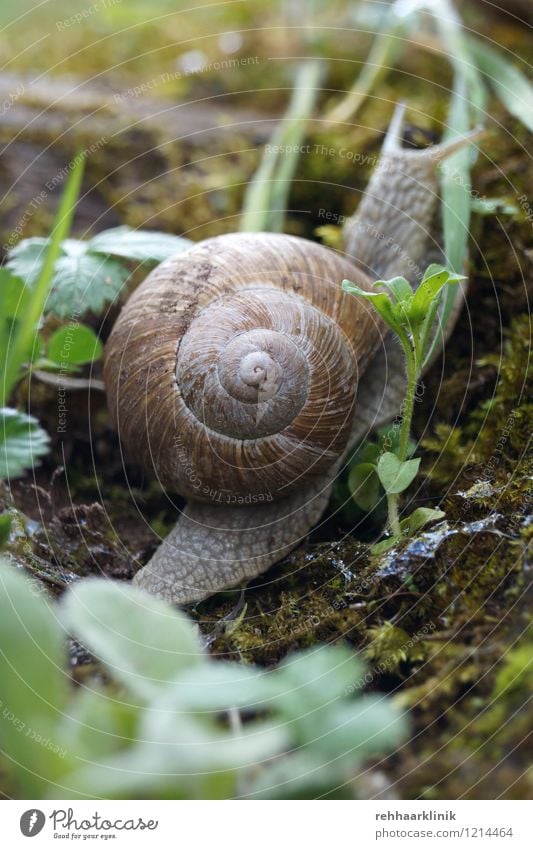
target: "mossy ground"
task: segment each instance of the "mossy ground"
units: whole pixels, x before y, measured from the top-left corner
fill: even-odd
[[[404,547],[377,559],[370,557],[366,542],[378,527],[337,498],[326,524],[291,556],[245,589],[211,598],[192,610],[215,655],[271,666],[293,648],[343,640],[367,658],[368,676],[354,686],[387,692],[412,712],[411,741],[387,761],[374,764],[361,780],[362,793],[394,795],[405,798],[521,798],[533,796],[527,704],[531,693],[531,565],[526,556],[531,529],[531,389],[527,275],[531,275],[531,226],[521,209],[513,215],[474,216],[470,287],[466,306],[443,356],[424,379],[426,390],[415,414],[415,435],[422,445],[423,475],[415,506],[441,505],[447,518]],[[70,393],[68,434],[57,434],[55,389],[32,383],[30,408],[52,435],[52,452],[32,480],[23,479],[2,494],[5,505],[34,521],[17,521],[10,545],[11,556],[39,575],[54,593],[82,575],[100,573],[126,580],[149,556],[181,506],[128,463],[127,476],[102,398]],[[312,237],[316,227],[329,223],[319,211],[325,207],[337,216],[351,213],[366,183],[381,141],[374,127],[385,129],[392,101],[405,98],[412,108],[409,136],[430,141],[437,136],[446,111],[446,91],[423,81],[435,76],[434,58],[414,50],[399,73],[388,77],[361,113],[357,126],[341,129],[312,126],[309,153],[301,157],[291,197],[289,231]],[[242,182],[253,172],[260,150],[233,155],[233,173],[221,175],[219,158],[197,167],[176,147],[163,151],[159,169],[187,165],[186,203],[173,203],[173,180],[153,180],[154,160],[146,159],[147,182],[121,162],[123,139],[89,162],[86,179],[93,186],[119,165],[114,180],[104,179],[97,190],[120,222],[182,232],[197,228],[198,237],[232,228],[242,197]],[[481,145],[495,165],[480,157],[473,182],[481,194],[512,202],[526,191],[527,160],[524,129],[494,106],[494,116],[507,130],[491,130]],[[215,75],[188,79],[165,93],[176,97],[228,88],[228,78]],[[275,113],[282,107],[285,72],[281,63],[273,65],[272,87],[262,96],[260,108]],[[95,47],[91,56],[73,58],[67,70],[82,75],[108,61]],[[329,89],[346,87],[354,70],[333,61]],[[254,67],[230,79],[232,91],[259,86]],[[271,37],[255,31],[247,50],[273,56]],[[125,86],[139,79],[139,67],[126,63],[111,82]],[[525,46],[521,30],[502,30],[501,41],[519,51]],[[155,23],[142,37],[161,49],[169,34]],[[31,220],[27,235],[47,232],[49,208]],[[161,53],[158,62],[141,72],[142,79],[162,72]],[[359,153],[358,162],[350,161],[340,150]],[[20,401],[28,400],[28,386],[20,387]],[[247,104],[243,93],[234,95],[235,103]],[[441,81],[450,73],[443,63]],[[132,195],[123,200],[131,180]],[[320,153],[322,144],[335,153]]]

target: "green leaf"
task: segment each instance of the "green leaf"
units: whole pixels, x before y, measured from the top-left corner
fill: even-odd
[[[30,287],[34,285],[44,264],[44,259],[49,242],[48,239],[35,237],[22,240],[16,246],[9,250],[6,266],[13,274],[18,276],[26,282]],[[59,251],[61,256],[64,252],[62,246]]]
[[[375,91],[380,78],[393,67],[398,54],[402,53],[409,41],[401,37],[401,33],[404,23],[396,13],[395,3],[383,8],[383,22],[375,37],[366,61],[351,88],[338,104],[327,114],[326,119],[332,122],[345,122],[353,119],[360,107],[371,92]]]
[[[319,738],[314,743],[316,749],[321,750],[325,760],[352,763],[368,756],[396,748],[407,733],[407,724],[405,714],[396,708],[383,696],[365,695],[351,703],[346,701],[337,704],[324,717]]]
[[[294,654],[281,663],[275,673],[276,678],[283,684],[283,694],[278,701],[279,709],[289,717],[301,723],[306,721],[304,714],[314,708],[323,708],[328,706],[340,697],[351,692],[350,688],[364,675],[364,666],[350,650],[343,646],[318,646]]]
[[[233,662],[218,661],[188,667],[180,672],[174,684],[176,704],[183,710],[218,712],[234,708],[245,710],[255,710],[265,705],[272,706],[275,699],[283,694],[283,688],[276,678],[275,674],[264,673],[260,670]]]
[[[129,277],[129,271],[116,260],[109,260],[99,254],[86,253],[89,244],[78,240],[67,239],[62,242],[55,264],[51,287],[45,306],[45,311],[54,313],[61,318],[90,311],[98,314],[107,303],[113,301],[120,292]],[[8,267],[27,282],[30,287],[34,286],[44,263],[47,239],[27,239],[16,246],[9,255]]]
[[[35,418],[13,409],[0,407],[0,479],[11,479],[19,476],[26,470],[33,467],[37,459],[47,453],[49,446],[49,437],[41,427]]]
[[[196,630],[185,614],[175,610],[168,604],[136,588],[102,579],[91,578],[70,589],[63,600],[63,618],[67,626],[77,638],[109,668],[115,678],[123,683],[142,699],[150,699],[156,695],[186,667],[196,664],[205,658]]]
[[[401,493],[409,486],[416,476],[420,463],[420,458],[407,460],[402,462],[396,455],[391,452],[386,452],[380,458],[378,462],[377,470],[379,478],[386,492],[392,494]]]
[[[383,286],[390,290],[395,298],[397,303],[400,302],[409,303],[410,300],[413,294],[413,290],[411,286],[405,278],[400,276],[386,280],[379,280],[372,284],[374,286],[372,287]]]
[[[436,266],[430,266],[432,272],[428,274],[429,268],[424,276],[422,281],[414,294],[408,310],[408,317],[412,326],[416,326],[424,321],[432,304],[438,296],[443,287],[448,284],[455,284],[467,278],[461,275],[453,274],[444,268]]]
[[[392,548],[397,545],[400,540],[398,537],[391,537],[377,543],[373,545],[370,549],[370,553],[373,555],[378,555],[384,553]]]
[[[61,729],[62,744],[67,750],[75,753],[77,759],[94,761],[98,759],[108,757],[136,740],[136,734],[141,713],[141,705],[131,704],[122,699],[117,699],[114,690],[92,682],[90,689],[83,687],[77,689],[75,697],[70,701],[67,714],[62,718]]]
[[[468,240],[470,229],[471,205],[471,151],[463,149],[448,157],[442,163],[440,168],[441,198],[441,212],[444,241],[444,249],[447,265],[455,272],[461,274],[464,269],[468,251]],[[467,134],[470,128],[469,105],[471,101],[470,93],[475,94],[474,106],[478,111],[482,110],[481,94],[476,83],[469,87],[463,74],[457,72],[454,77],[454,85],[447,120],[447,130],[444,136],[445,141]],[[461,297],[460,289],[449,287],[444,293],[440,322],[444,333],[457,299]],[[424,347],[426,362],[430,360],[437,345],[442,339],[441,333],[435,332],[430,344],[428,339]]]
[[[395,309],[391,300],[387,294],[383,293],[368,292],[355,284],[348,280],[343,280],[342,285],[343,291],[347,293],[358,297],[362,297],[369,300],[375,310],[390,328],[399,335],[402,333],[401,320]]]
[[[376,464],[382,451],[382,447],[378,444],[373,442],[364,442],[358,449],[353,460],[359,461],[362,463],[367,463]]]
[[[445,517],[445,513],[439,509],[425,508],[417,508],[410,516],[408,522],[408,532],[409,536],[413,536],[415,532],[428,523]]]
[[[96,314],[100,313],[106,304],[113,301],[121,291],[129,276],[129,272],[118,261],[105,259],[101,256],[84,253],[65,255],[59,258],[56,264],[52,288],[46,305],[47,311],[52,312],[61,317],[81,314],[90,311]]]
[[[0,315],[9,318],[17,318],[22,317],[31,297],[31,293],[29,288],[21,277],[15,275],[6,268],[0,268]]]
[[[47,357],[52,361],[66,367],[70,365],[80,365],[98,360],[101,356],[103,351],[103,345],[91,328],[77,322],[75,325],[62,327],[55,331],[48,344]]]
[[[328,801],[331,797],[331,789],[335,787],[334,798],[354,798],[346,787],[339,787],[339,769],[337,763],[324,763],[324,758],[318,755],[309,747],[302,747],[280,758],[273,759],[264,764],[260,770],[250,776],[250,782],[247,788],[247,798],[271,800],[276,799],[307,800],[316,798],[328,791]],[[357,767],[359,759],[353,758],[352,769]]]
[[[444,266],[436,263],[431,263],[424,272],[422,278],[422,282],[433,276],[447,270]]]
[[[468,45],[474,56],[480,69],[487,77],[492,88],[502,103],[510,113],[525,125],[533,133],[533,87],[525,75],[519,70],[499,52],[480,39],[472,37],[468,39]]]
[[[125,226],[104,231],[98,234],[87,243],[88,252],[120,257],[132,260],[158,263],[194,245],[191,240],[173,235],[154,231],[135,230]]]
[[[42,586],[5,562],[0,560],[0,704],[0,749],[10,757],[5,761],[23,782],[24,791],[34,798],[42,797],[46,779],[60,772],[65,766],[57,750],[60,746],[59,727],[69,691],[69,678],[66,668],[66,640],[65,635],[54,613],[42,595]]]
[[[79,153],[73,161],[73,166],[66,183],[54,221],[49,243],[46,248],[43,263],[32,287],[32,296],[26,306],[22,321],[17,323],[17,331],[7,353],[7,357],[3,368],[4,376],[0,390],[0,404],[4,404],[17,380],[19,371],[28,353],[32,350],[38,324],[41,318],[54,273],[55,264],[61,252],[61,243],[69,233],[81,185],[85,159]]]
[[[471,209],[478,214],[483,215],[494,215],[498,214],[515,215],[519,213],[519,207],[514,204],[510,203],[504,198],[492,198],[480,197],[478,198],[473,198],[471,202]]]
[[[11,528],[12,516],[8,513],[3,513],[0,517],[0,548],[4,547],[8,540]]]
[[[259,231],[282,232],[291,184],[299,159],[299,150],[306,131],[307,120],[311,117],[319,91],[319,85],[323,70],[323,63],[315,58],[303,62],[298,68],[295,84],[289,105],[282,121],[278,122],[271,137],[270,142],[265,148],[258,168],[248,184],[243,201],[240,228],[242,232]]]
[[[379,437],[379,443],[375,461],[377,462],[380,456],[385,450],[397,454],[399,448],[401,436],[401,431],[400,427],[390,425],[386,425],[378,429],[377,433]],[[416,449],[416,444],[413,439],[408,439],[406,450],[406,457],[410,458]]]
[[[281,725],[259,721],[251,722],[234,734],[223,730],[212,722],[201,722],[194,714],[185,715],[176,708],[175,689],[171,688],[141,714],[137,744],[96,763],[90,761],[65,778],[65,784],[81,794],[92,797],[96,794],[105,798],[144,798],[148,796],[160,798],[222,799],[235,797],[237,770],[242,769],[256,769],[259,763],[281,753],[290,743],[287,732]]]
[[[361,509],[369,512],[376,506],[380,499],[381,495],[381,489],[376,465],[372,463],[361,463],[351,469],[348,479],[348,487],[355,502]]]
[[[30,294],[22,279],[6,268],[0,268],[0,378],[4,381],[4,369],[7,362],[9,349],[13,344],[17,329],[15,325],[15,318],[24,316]]]

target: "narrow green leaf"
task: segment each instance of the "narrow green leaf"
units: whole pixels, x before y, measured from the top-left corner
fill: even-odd
[[[60,364],[65,368],[69,365],[80,365],[98,360],[101,356],[103,351],[103,345],[91,328],[85,325],[78,323],[74,325],[62,327],[55,331],[48,344],[47,357],[54,362]]]
[[[487,91],[478,67],[473,59],[463,24],[452,0],[425,0],[424,4],[434,17],[435,24],[445,50],[454,70],[454,89],[452,100],[456,95],[459,89],[463,90],[466,96],[460,105],[468,124],[471,111],[473,113],[474,125],[483,122],[486,113]]]
[[[471,37],[466,40],[480,69],[484,73],[497,96],[510,113],[525,125],[533,133],[533,87],[525,75],[517,68],[501,53],[477,37]]]
[[[0,388],[0,403],[4,404],[16,382],[19,370],[35,338],[37,325],[41,317],[53,276],[56,262],[62,251],[61,243],[69,233],[81,185],[84,165],[84,157],[78,154],[69,176],[57,211],[43,264],[34,286],[31,298],[24,313],[24,319],[19,326],[13,342],[9,349],[7,360],[4,367],[4,379]]]
[[[380,480],[384,488],[387,493],[395,494],[403,492],[409,486],[416,476],[420,465],[420,458],[406,460],[402,462],[396,455],[391,452],[386,452],[380,457],[377,467],[377,472]]]
[[[481,197],[472,199],[471,206],[472,211],[480,215],[494,215],[498,214],[515,215],[520,211],[518,206],[509,202],[504,198],[490,198]]]
[[[88,242],[86,247],[88,252],[125,258],[142,262],[151,262],[158,263],[194,245],[191,240],[174,235],[153,231],[135,230],[126,226],[122,226],[99,233]]]
[[[351,469],[348,479],[348,487],[351,493],[352,498],[359,507],[366,512],[370,512],[379,502],[382,493],[381,492],[380,482],[376,470],[376,466],[372,463],[361,463]]]
[[[471,182],[470,178],[471,154],[469,149],[465,148],[446,158],[441,165],[440,171],[441,175],[442,213],[446,263],[453,271],[459,274],[463,273],[466,259],[470,220]],[[454,87],[447,120],[447,130],[443,140],[448,140],[468,133],[471,129],[469,116],[467,87],[464,79],[459,77],[454,80]],[[444,327],[454,301],[454,291],[448,290],[443,318]]]
[[[109,668],[116,679],[122,682],[141,698],[149,699],[156,695],[186,667],[204,659],[204,653],[194,627],[185,614],[174,609],[168,604],[134,587],[101,579],[91,578],[70,589],[63,600],[63,619],[71,632]]]
[[[372,44],[366,61],[348,93],[342,99],[326,116],[326,121],[345,122],[353,119],[362,104],[384,74],[393,67],[393,63],[404,48],[407,42],[401,37],[402,23],[395,13],[394,3],[385,11],[383,29],[378,32]]]
[[[49,438],[36,419],[16,410],[4,407],[0,409],[0,479],[11,479],[16,478],[35,465],[37,459],[47,453],[49,446]]]
[[[425,508],[417,508],[411,515],[409,518],[408,532],[409,536],[413,536],[415,532],[428,523],[445,517],[445,513],[439,509]]]
[[[269,143],[265,148],[259,167],[249,183],[244,197],[240,230],[244,232],[259,231],[282,232],[291,184],[298,161],[299,149],[306,130],[307,122],[312,115],[318,92],[318,87],[323,68],[322,63],[314,59],[305,62],[299,67],[291,100],[286,114],[274,131]]]

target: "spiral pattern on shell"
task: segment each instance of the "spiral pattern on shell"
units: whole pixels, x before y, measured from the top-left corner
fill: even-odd
[[[123,443],[167,487],[189,497],[214,502],[256,503],[289,494],[311,477],[324,473],[342,453],[349,436],[358,378],[379,342],[380,330],[365,303],[343,294],[339,284],[345,276],[367,287],[365,275],[339,254],[303,239],[279,234],[231,234],[209,239],[159,265],[134,292],[123,309],[106,346],[105,377],[111,413]]]

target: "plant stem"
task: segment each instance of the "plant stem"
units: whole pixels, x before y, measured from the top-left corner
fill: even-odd
[[[406,357],[407,387],[404,408],[400,430],[400,439],[399,443],[398,456],[401,461],[405,461],[407,457],[409,440],[417,385],[419,374],[419,368],[416,357],[412,349],[403,347]]]
[[[403,463],[407,457],[417,383],[420,371],[419,358],[409,342],[401,342],[406,358],[407,385],[405,402],[400,431],[400,438],[398,452],[398,457]],[[393,537],[400,538],[402,534],[399,517],[399,494],[387,492],[388,524]]]
[[[401,529],[400,525],[398,504],[399,498],[398,494],[394,493],[387,493],[388,519],[389,528],[394,537],[401,537]]]

